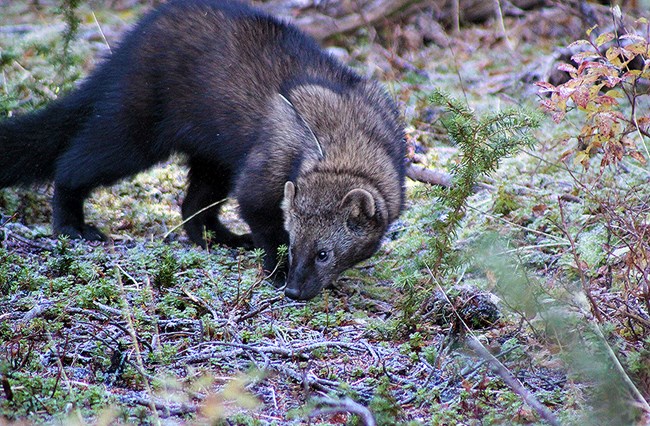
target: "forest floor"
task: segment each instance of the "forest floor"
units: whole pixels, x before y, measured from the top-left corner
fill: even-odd
[[[522,383],[525,395],[549,410],[559,424],[650,424],[647,402],[650,392],[650,247],[650,175],[647,163],[625,156],[618,164],[600,166],[597,152],[586,170],[575,138],[585,117],[578,114],[558,124],[543,115],[536,145],[507,160],[471,198],[453,246],[463,260],[438,283],[428,269],[434,223],[442,215],[431,185],[409,180],[407,208],[376,256],[345,273],[332,288],[308,303],[289,300],[263,279],[260,252],[217,247],[205,251],[190,244],[179,225],[187,171],[180,158],[93,194],[86,206],[87,219],[111,236],[110,244],[51,239],[51,186],[0,191],[0,424],[262,424],[370,424],[370,416],[380,425],[548,424],[512,384]],[[436,87],[467,103],[479,116],[512,106],[540,110],[537,81],[547,76],[556,50],[584,36],[588,27],[563,8],[553,7],[443,33],[421,14],[384,28],[367,27],[327,42],[332,53],[366,76],[382,81],[400,105],[417,158],[433,169],[449,171],[459,164],[459,149],[449,141],[439,118],[445,112],[431,104],[430,95]],[[92,3],[78,7],[80,26],[66,57],[62,56],[66,27],[55,2],[0,2],[0,117],[39,108],[87,74],[147,7],[112,9]],[[481,343],[513,377],[494,371],[492,361],[468,340]],[[232,201],[223,214],[233,228],[245,231]],[[426,293],[416,317],[410,317],[409,298],[419,291]],[[640,99],[638,116],[649,116],[648,100]],[[649,139],[633,139],[641,152]],[[469,323],[459,331],[457,317]]]

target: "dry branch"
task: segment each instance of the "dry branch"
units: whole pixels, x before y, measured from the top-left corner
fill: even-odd
[[[376,422],[370,410],[364,406],[347,397],[339,400],[331,398],[320,398],[317,402],[318,406],[324,406],[324,408],[319,408],[312,411],[309,415],[310,418],[319,416],[325,414],[350,413],[357,415],[361,420],[362,424],[365,426],[375,426]]]
[[[359,6],[353,8],[341,16],[333,16],[328,13],[322,13],[315,9],[305,9],[299,12],[297,16],[292,16],[292,21],[307,33],[319,40],[327,39],[337,34],[343,34],[357,29],[361,27],[371,25],[382,19],[391,17],[417,3],[423,2],[423,0],[374,0],[372,1],[354,3]],[[290,10],[286,10],[286,1],[272,1],[259,4],[260,8],[275,14],[286,15],[296,13]]]
[[[198,406],[190,403],[170,403],[170,401],[162,400],[151,398],[134,392],[126,395],[120,395],[114,394],[116,398],[121,402],[128,405],[138,405],[146,407],[155,406],[159,412],[161,418],[166,418],[174,416],[183,416],[189,414],[195,414],[198,410]]]
[[[493,372],[497,374],[511,390],[523,398],[526,403],[532,408],[548,423],[555,426],[559,426],[560,424],[555,415],[546,407],[538,401],[532,393],[528,391],[518,379],[471,334],[466,339],[466,344],[482,358],[488,362]]]
[[[425,167],[414,164],[410,164],[407,168],[406,172],[406,176],[415,181],[449,188],[452,186],[452,175],[442,171],[429,169]],[[489,184],[483,182],[479,182],[474,185],[473,190],[475,192],[482,190],[495,190],[495,187]]]
[[[472,23],[483,22],[500,14],[508,16],[519,16],[524,14],[524,10],[541,7],[546,4],[546,0],[515,0],[503,1],[501,8],[497,10],[495,3],[482,0],[427,0],[365,0],[330,2],[313,2],[306,6],[302,3],[283,0],[271,0],[266,2],[256,1],[257,6],[275,15],[288,17],[306,32],[320,40],[328,39],[335,35],[347,33],[362,27],[376,25],[382,20],[408,17],[426,8],[429,18],[456,28],[460,23]]]
[[[448,188],[451,187],[451,176],[447,173],[426,168],[422,166],[412,164],[406,169],[406,174],[410,179],[421,182]]]

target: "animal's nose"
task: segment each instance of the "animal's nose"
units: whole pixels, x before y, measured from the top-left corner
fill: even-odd
[[[285,295],[289,298],[295,300],[300,300],[300,290],[296,288],[289,287],[285,287]]]

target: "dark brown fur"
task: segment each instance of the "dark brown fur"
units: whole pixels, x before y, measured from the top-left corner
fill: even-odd
[[[285,225],[290,237],[290,267],[285,291],[293,297],[307,299],[315,296],[323,286],[333,281],[341,272],[375,253],[388,226],[399,214],[402,204],[401,164],[397,161],[399,154],[391,151],[396,133],[396,122],[382,117],[380,112],[387,106],[384,95],[371,82],[362,91],[339,94],[321,86],[301,86],[289,94],[297,110],[313,131],[323,153],[322,157],[315,155],[303,161],[293,181],[285,185],[283,206],[285,217]]]
[[[404,157],[403,130],[394,104],[375,83],[365,80],[324,53],[308,36],[288,25],[237,2],[222,0],[172,0],[144,18],[125,38],[114,54],[105,60],[79,88],[40,111],[0,122],[0,187],[52,180],[55,186],[53,232],[91,240],[104,239],[102,232],[84,222],[83,201],[95,187],[112,183],[156,164],[175,152],[186,154],[190,168],[188,190],[182,209],[188,235],[196,244],[205,245],[204,231],[211,231],[214,242],[247,247],[253,245],[266,250],[265,267],[270,271],[276,267],[278,245],[290,244],[290,265],[286,271],[287,277],[286,295],[300,299],[311,299],[343,270],[374,254],[390,222],[398,216],[403,201]],[[251,235],[234,235],[219,222],[217,206],[197,215],[197,211],[231,193],[239,200],[241,214],[251,229]]]

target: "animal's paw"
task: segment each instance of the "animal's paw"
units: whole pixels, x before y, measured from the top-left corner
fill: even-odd
[[[233,248],[242,248],[245,250],[253,250],[255,247],[252,238],[251,234],[245,234],[239,235],[229,232],[225,234],[220,236],[209,241],[202,240],[202,244],[198,242],[198,244],[205,248],[207,246],[214,246],[219,244],[227,246]]]
[[[248,233],[247,234],[235,235],[232,240],[228,245],[235,247],[240,247],[246,250],[253,250],[255,247],[253,241],[252,234]]]
[[[107,241],[106,235],[99,230],[99,229],[92,225],[84,225],[82,229],[82,238],[88,241]]]
[[[65,236],[71,239],[83,239],[87,241],[106,241],[107,238],[99,229],[92,225],[85,224],[80,227],[71,226],[71,225],[61,227],[61,228],[56,230],[55,235],[58,236]]]

